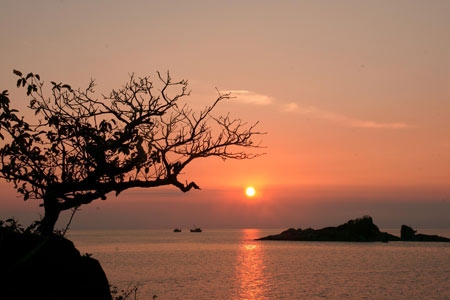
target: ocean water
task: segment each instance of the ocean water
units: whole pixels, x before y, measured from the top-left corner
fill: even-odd
[[[387,243],[296,242],[278,241],[254,241],[259,237],[279,233],[282,229],[265,230],[253,229],[220,230],[206,229],[201,233],[192,233],[185,229],[178,234],[168,230],[90,231],[70,231],[68,238],[72,240],[81,253],[89,253],[101,263],[111,284],[121,288],[138,285],[137,300],[152,299],[153,295],[157,295],[157,300],[168,299],[450,299],[450,243],[391,242]],[[450,231],[430,231],[430,233],[450,237]]]

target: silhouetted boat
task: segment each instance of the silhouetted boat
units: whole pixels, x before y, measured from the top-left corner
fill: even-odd
[[[180,232],[183,231],[179,228],[176,228],[172,231],[175,232]]]
[[[190,229],[190,232],[202,232],[202,229],[198,227],[194,227],[193,229]]]

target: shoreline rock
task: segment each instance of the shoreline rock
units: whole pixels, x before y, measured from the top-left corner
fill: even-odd
[[[28,233],[19,233],[0,227],[0,267],[2,271],[0,275],[0,285],[3,287],[0,296],[6,299],[56,299],[73,300],[83,299],[90,300],[112,300],[106,275],[99,262],[88,255],[81,255],[72,242],[64,237],[56,235],[49,237]]]

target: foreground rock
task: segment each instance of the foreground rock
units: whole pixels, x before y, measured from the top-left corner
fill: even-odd
[[[79,252],[74,246],[72,242],[60,236],[45,237],[34,234],[19,233],[0,227],[0,287],[0,299],[50,299],[73,300],[78,299],[95,300],[110,300],[111,296],[108,281],[104,272],[98,261],[88,256],[81,256]]]
[[[381,241],[385,242],[390,241],[397,241],[401,239],[394,235],[385,232],[381,232],[377,226],[373,222],[372,218],[369,216],[364,216],[366,217],[351,220],[344,224],[334,227],[328,227],[316,230],[311,228],[305,229],[294,229],[292,228],[282,232],[282,234],[272,235],[258,239],[259,240],[278,240],[301,241],[334,241],[357,242],[368,242]]]

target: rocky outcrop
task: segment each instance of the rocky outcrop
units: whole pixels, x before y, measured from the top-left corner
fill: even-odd
[[[364,216],[364,217],[348,221],[347,223],[334,227],[327,227],[320,229],[313,229],[309,228],[305,229],[297,229],[291,228],[275,235],[271,235],[257,239],[258,240],[275,240],[298,241],[331,241],[354,242],[372,242],[379,241],[383,242],[394,241],[407,241],[430,242],[450,242],[449,238],[433,235],[417,234],[415,230],[405,225],[402,225],[401,230],[401,237],[396,236],[379,230],[378,226],[376,226],[370,216]]]
[[[448,238],[435,235],[418,234],[415,232],[417,231],[412,228],[408,226],[402,224],[401,229],[401,240],[404,241],[409,241],[430,242],[450,242],[450,239]]]
[[[111,300],[111,295],[107,278],[101,266],[98,261],[88,256],[82,256],[72,242],[60,236],[45,237],[40,235],[28,233],[19,233],[0,227],[0,284],[1,288],[0,293],[0,299],[51,299],[73,300],[77,299],[96,300]]]
[[[341,241],[352,242],[397,241],[401,238],[385,232],[381,232],[377,226],[373,222],[372,218],[369,216],[364,216],[366,217],[351,220],[344,224],[334,227],[327,227],[320,229],[297,229],[291,228],[279,234],[260,238],[259,240],[279,240],[302,241]]]

